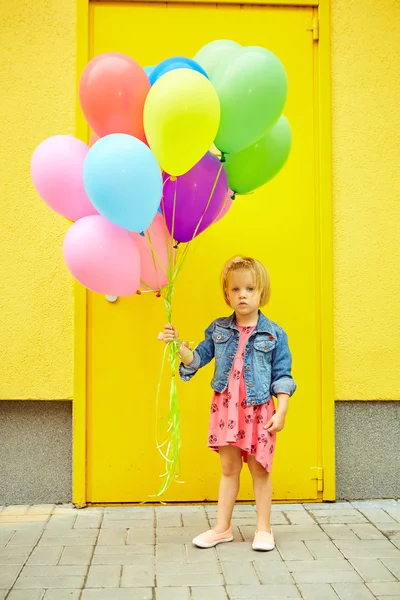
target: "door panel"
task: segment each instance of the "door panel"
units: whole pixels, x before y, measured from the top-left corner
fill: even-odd
[[[265,313],[287,330],[293,357],[293,374],[299,387],[292,400],[285,430],[279,434],[274,466],[274,500],[304,500],[317,498],[317,486],[310,469],[318,466],[320,435],[320,367],[319,294],[316,265],[318,260],[318,225],[315,206],[314,74],[312,33],[306,29],[312,17],[312,8],[197,4],[127,3],[99,3],[91,6],[92,55],[107,51],[119,51],[129,54],[144,66],[154,64],[171,55],[193,56],[202,45],[214,39],[231,38],[242,44],[265,46],[278,55],[284,64],[289,78],[289,97],[285,112],[293,129],[293,150],[287,165],[275,179],[254,194],[237,198],[231,211],[224,219],[198,238],[180,276],[174,300],[174,322],[183,336],[199,342],[207,325],[215,318],[229,313],[219,289],[219,276],[222,265],[232,255],[242,253],[261,259],[269,269],[272,282],[272,299]],[[89,502],[135,502],[144,500],[158,489],[164,465],[155,447],[155,398],[163,348],[156,338],[165,321],[162,300],[148,294],[120,300],[110,305],[103,296],[88,293],[87,490]],[[219,458],[207,448],[209,410],[212,392],[209,385],[213,367],[209,365],[189,383],[179,385],[182,426],[182,478],[186,484],[172,486],[163,500],[198,501],[218,498]],[[239,499],[253,499],[251,481],[245,469]],[[168,392],[165,387],[161,405],[166,406]]]

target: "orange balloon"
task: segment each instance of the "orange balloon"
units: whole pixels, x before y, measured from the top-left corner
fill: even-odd
[[[100,138],[95,132],[91,132],[89,143],[89,148],[91,148]],[[149,146],[145,133],[142,140],[147,146]],[[163,171],[161,171],[161,174],[163,174]]]
[[[92,132],[90,137],[89,144],[89,148],[90,148],[100,139],[98,135],[94,132]]]
[[[91,148],[100,138],[95,132],[91,132],[89,143],[89,148]],[[148,146],[148,144],[145,134],[144,137],[142,141]]]
[[[97,56],[88,63],[81,76],[79,87],[79,97],[81,106],[86,119],[93,130],[100,137],[114,133],[125,133],[136,137],[144,141],[143,114],[144,103],[150,88],[150,83],[146,74],[139,64],[127,55],[115,52],[109,52]]]

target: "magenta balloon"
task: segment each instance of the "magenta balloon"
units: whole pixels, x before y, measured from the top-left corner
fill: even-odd
[[[168,229],[175,240],[179,242],[188,242],[214,222],[222,210],[228,189],[228,183],[225,169],[217,157],[207,153],[196,165],[185,174],[174,180],[169,179],[169,175],[165,176],[163,199],[161,205]]]

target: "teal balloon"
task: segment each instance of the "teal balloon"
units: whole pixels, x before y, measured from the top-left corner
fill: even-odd
[[[148,66],[144,67],[144,70],[147,76],[150,77],[151,74],[155,67],[156,66]]]
[[[198,51],[194,58],[195,61],[203,67],[209,77],[211,78],[218,66],[228,59],[238,50],[243,47],[235,41],[223,39],[224,40],[216,40],[207,44]]]
[[[154,155],[147,145],[135,137],[125,134],[112,134],[101,138],[91,147],[85,159],[83,171],[83,179],[86,192],[91,202],[100,214],[111,222],[129,231],[140,233],[148,228],[156,215],[162,196],[162,177],[160,168]]]
[[[208,78],[207,74],[203,68],[197,62],[192,59],[185,57],[177,56],[166,59],[157,65],[152,71],[149,76],[150,84],[153,86],[156,81],[165,74],[170,71],[175,69],[184,68],[194,70],[200,73]]]
[[[261,47],[249,46],[238,50],[216,68],[211,80],[218,94],[221,107],[221,116],[219,129],[214,143],[217,148],[225,154],[239,152],[257,142],[276,123],[284,108],[288,91],[288,82],[285,70],[281,62],[272,52]]]
[[[234,153],[226,156],[225,168],[228,176],[228,183],[230,188],[237,194],[246,194],[260,187],[275,177],[285,164],[289,156],[292,142],[292,135],[290,125],[286,117],[282,115],[275,126],[253,145],[238,153]]]

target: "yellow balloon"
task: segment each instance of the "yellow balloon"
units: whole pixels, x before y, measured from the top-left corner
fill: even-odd
[[[220,105],[218,96],[212,84],[205,76],[194,70],[182,68],[173,70],[160,77],[151,88],[146,99],[144,110],[144,128],[148,144],[155,155],[162,169],[167,173],[173,176],[182,175],[191,169],[208,151],[217,133],[220,119]]]
[[[209,152],[214,155],[221,155],[221,151],[216,147],[214,143],[213,142],[210,148],[209,147]]]

